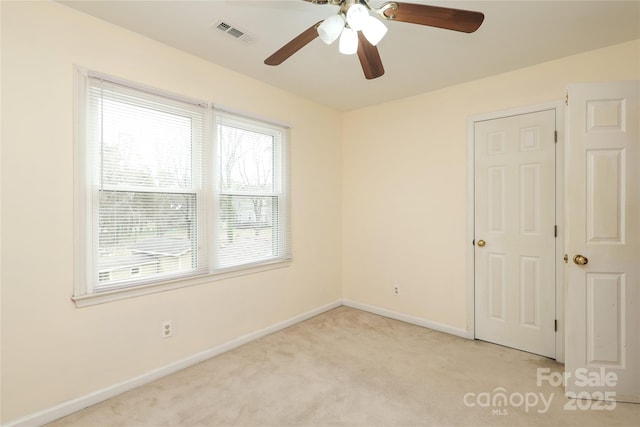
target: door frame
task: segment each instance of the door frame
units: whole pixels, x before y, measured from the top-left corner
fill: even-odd
[[[467,330],[470,338],[475,339],[475,253],[473,244],[475,236],[475,123],[485,121],[550,110],[555,110],[557,136],[555,172],[556,176],[555,213],[558,229],[556,241],[556,269],[555,273],[556,285],[556,301],[555,314],[557,321],[555,360],[564,364],[565,346],[564,338],[565,334],[565,301],[564,297],[566,284],[563,258],[564,254],[564,206],[565,112],[564,102],[560,101],[515,108],[471,116],[467,120],[467,240],[466,244],[467,308]]]

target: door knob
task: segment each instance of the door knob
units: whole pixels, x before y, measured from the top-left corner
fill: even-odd
[[[582,255],[578,254],[573,257],[573,259],[574,263],[578,265],[586,265],[588,262],[588,258]]]
[[[486,244],[487,243],[483,240],[479,240],[477,243],[478,246],[480,247],[484,247]]]

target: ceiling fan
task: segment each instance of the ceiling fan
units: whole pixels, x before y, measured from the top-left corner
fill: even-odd
[[[321,5],[327,4],[340,6],[338,14],[316,23],[304,31],[266,59],[265,64],[274,66],[279,65],[318,36],[328,45],[340,37],[339,45],[340,53],[353,54],[357,53],[366,79],[374,79],[384,74],[384,68],[376,45],[382,38],[387,30],[382,22],[369,14],[371,12],[386,20],[411,23],[470,33],[476,31],[484,20],[484,15],[480,12],[419,4],[392,1],[383,4],[378,8],[372,7],[367,0],[303,0],[308,2]]]

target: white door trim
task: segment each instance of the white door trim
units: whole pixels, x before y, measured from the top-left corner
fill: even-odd
[[[565,346],[564,339],[564,320],[565,306],[564,299],[565,287],[563,254],[564,256],[564,226],[563,222],[564,214],[564,152],[565,148],[564,139],[564,116],[565,110],[563,101],[547,103],[482,114],[469,117],[467,121],[467,246],[466,254],[467,298],[467,329],[470,336],[475,337],[475,266],[473,241],[475,236],[475,222],[474,201],[475,187],[474,182],[475,170],[474,127],[477,122],[549,110],[555,110],[556,118],[556,128],[558,135],[556,154],[556,223],[558,227],[558,235],[556,241],[556,303],[555,312],[558,325],[556,336],[556,358],[558,362],[564,363]]]

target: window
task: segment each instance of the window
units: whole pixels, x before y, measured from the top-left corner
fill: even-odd
[[[286,133],[280,128],[221,112],[216,115],[217,150],[216,155],[217,170],[216,195],[218,210],[215,229],[217,246],[215,253],[215,266],[221,269],[264,261],[287,253],[288,238],[287,228],[282,226],[286,221],[287,215],[286,186],[287,176],[283,158],[285,159]]]
[[[161,285],[181,279],[243,269],[289,259],[287,147],[287,128],[212,109],[208,103],[183,98],[123,82],[111,77],[78,69],[77,89],[76,194],[77,207],[76,258],[76,298],[111,290],[139,288],[143,285]]]

